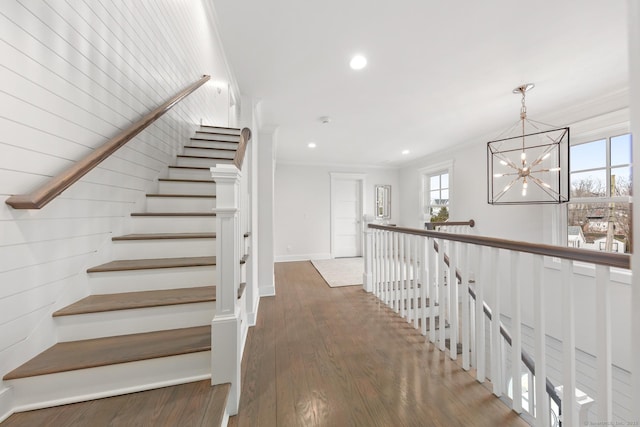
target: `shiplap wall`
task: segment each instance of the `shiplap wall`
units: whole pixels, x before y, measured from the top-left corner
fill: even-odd
[[[87,294],[86,268],[109,259],[109,238],[127,231],[129,213],[140,209],[146,192],[154,190],[156,182],[199,123],[226,126],[235,113],[229,113],[229,87],[232,83],[217,34],[210,4],[206,1],[180,0],[127,1],[122,0],[1,0],[0,5],[0,203],[0,377],[57,340],[50,315],[53,311]],[[40,211],[14,210],[4,203],[9,195],[28,192],[92,150],[203,75],[211,74],[213,83],[206,84]]]

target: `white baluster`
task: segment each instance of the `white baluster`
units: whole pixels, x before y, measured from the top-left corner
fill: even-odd
[[[484,285],[489,282],[490,270],[487,263],[480,263],[484,253],[488,252],[489,248],[478,247],[477,255],[475,258],[475,271],[477,271],[476,280],[475,322],[476,330],[475,336],[476,350],[476,377],[479,382],[484,383],[486,376],[486,354],[484,300]]]
[[[406,310],[406,276],[407,278],[406,269],[406,241],[406,235],[398,232],[399,236],[399,242],[398,240],[399,248],[399,266],[400,270],[399,279],[399,292],[398,309],[400,314],[404,319],[407,315]]]
[[[429,341],[434,344],[436,340],[435,327],[435,316],[436,310],[440,313],[440,307],[436,308],[437,300],[438,302],[436,291],[436,272],[437,254],[434,247],[435,241],[433,238],[429,237],[427,240],[428,266],[428,281],[430,305],[429,314],[429,324],[430,328],[429,335]]]
[[[462,354],[462,365],[463,369],[468,371],[470,368],[470,345],[469,341],[470,337],[469,288],[469,272],[470,266],[468,250],[469,252],[469,245],[465,243],[461,245],[459,266],[461,266],[460,272],[461,276],[461,286],[460,290],[461,294],[462,318],[461,332]]]
[[[542,281],[543,259],[542,255],[533,255],[533,287],[534,295],[533,306],[534,310],[535,362],[535,384],[536,400],[537,404],[535,410],[536,427],[544,427],[548,426],[550,418],[549,398],[547,397],[546,384],[546,348],[544,286]]]
[[[493,392],[497,397],[501,397],[503,393],[502,371],[503,367],[502,360],[502,352],[501,347],[502,337],[500,333],[500,322],[501,318],[500,299],[500,284],[498,266],[498,261],[499,249],[495,248],[490,248],[490,280],[489,285],[491,286],[493,295],[491,306],[492,315],[491,328],[491,380],[493,388]]]
[[[450,357],[453,361],[457,359],[457,347],[459,326],[458,309],[458,281],[456,272],[458,257],[457,259],[458,243],[451,240],[449,248],[450,251],[449,260],[449,282],[448,280],[449,291],[450,311],[449,309],[450,333]]]
[[[421,308],[420,312],[421,332],[424,337],[427,332],[426,328],[427,310],[431,310],[427,306],[429,280],[428,277],[428,239],[420,236],[418,236],[420,271],[419,277],[420,279],[420,294]]]
[[[578,420],[576,393],[575,358],[575,329],[574,324],[575,320],[574,293],[572,275],[572,261],[563,259],[561,262],[562,266],[561,274],[562,298],[562,305],[563,309],[562,324],[563,356],[562,354],[563,368],[563,389],[562,408],[563,426],[577,426]]]
[[[391,278],[391,256],[390,251],[391,237],[391,233],[388,231],[384,231],[384,246],[383,244],[384,252],[384,288],[384,303],[389,306],[390,299],[390,295],[389,286]]]
[[[413,318],[414,328],[417,329],[419,325],[418,318],[419,320],[419,314],[424,307],[424,301],[421,301],[421,291],[424,286],[419,285],[422,281],[420,274],[421,263],[420,259],[421,251],[420,249],[421,237],[416,235],[412,238],[413,250],[413,269],[412,267],[413,275],[412,287],[413,303]]]
[[[373,229],[369,228],[368,226],[373,219],[373,216],[367,215],[363,215],[364,225],[364,262],[363,283],[363,287],[366,292],[372,292],[374,287],[373,282],[373,236]]]
[[[601,265],[596,265],[596,345],[597,367],[597,392],[598,420],[604,421],[613,419],[612,408],[612,361],[611,318],[611,308],[610,285],[609,281],[610,273],[610,267]]]
[[[512,338],[511,353],[512,389],[513,393],[512,408],[516,413],[522,413],[522,385],[521,378],[522,374],[521,365],[521,311],[520,298],[519,263],[519,253],[515,251],[510,251],[511,261],[511,272],[510,276],[511,300],[512,319],[511,332]]]
[[[447,306],[446,299],[445,276],[446,268],[445,259],[445,244],[444,240],[440,239],[438,241],[439,252],[438,261],[438,289],[439,311],[439,349],[444,352],[446,348],[445,337]]]

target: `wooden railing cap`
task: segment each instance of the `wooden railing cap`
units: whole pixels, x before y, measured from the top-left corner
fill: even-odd
[[[595,251],[544,244],[539,244],[496,238],[463,234],[458,234],[402,227],[392,227],[375,224],[368,224],[369,228],[384,230],[407,234],[417,235],[472,244],[540,255],[594,264],[626,269],[630,269],[630,256],[627,254],[620,254],[616,253]]]

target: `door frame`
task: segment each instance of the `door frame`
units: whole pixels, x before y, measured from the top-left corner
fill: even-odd
[[[360,192],[360,203],[358,223],[359,225],[359,239],[360,257],[363,253],[363,219],[365,207],[366,174],[354,173],[330,172],[330,226],[330,249],[331,259],[335,258],[335,233],[336,229],[335,224],[335,208],[336,204],[334,199],[336,184],[341,180],[348,180],[357,181]]]

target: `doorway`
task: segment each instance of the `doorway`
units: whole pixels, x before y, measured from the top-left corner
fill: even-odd
[[[362,256],[362,223],[364,200],[363,201],[365,179],[366,175],[362,174],[342,173],[331,173],[331,258],[350,257],[357,257]]]

